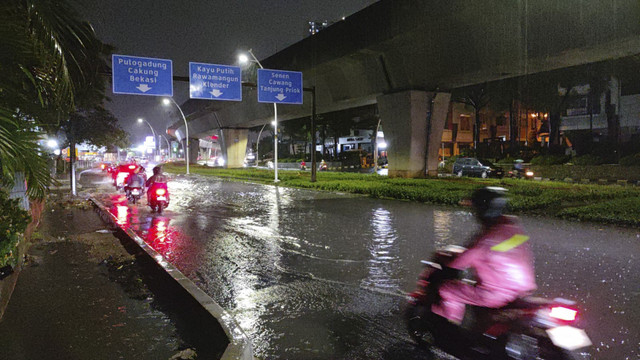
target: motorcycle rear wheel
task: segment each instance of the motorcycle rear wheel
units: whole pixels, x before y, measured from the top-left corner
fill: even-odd
[[[420,304],[416,305],[409,305],[405,310],[405,314],[404,314],[409,334],[412,339],[419,347],[428,348],[435,345],[435,337],[429,325],[428,319],[431,313],[429,309],[425,305]]]
[[[504,348],[506,357],[505,358],[509,360],[519,360],[538,359],[540,355],[540,350],[538,342],[538,339],[524,334],[516,333],[514,334],[510,334],[507,339]]]

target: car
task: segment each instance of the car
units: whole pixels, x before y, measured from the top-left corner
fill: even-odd
[[[101,164],[100,162],[100,167],[101,171],[106,172],[110,172],[109,170],[112,166],[113,165],[109,162],[102,162]]]
[[[482,178],[493,177],[502,178],[504,175],[504,170],[500,167],[496,166],[488,160],[464,157],[456,160],[453,166],[453,174],[459,177],[464,176],[477,176]]]
[[[132,163],[125,164],[121,164],[114,168],[112,175],[113,183],[117,190],[123,188],[129,175],[133,173],[136,169],[140,168],[140,169],[144,175],[144,168],[138,164]]]

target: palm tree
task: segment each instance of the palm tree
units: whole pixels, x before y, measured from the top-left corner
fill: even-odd
[[[15,171],[24,172],[29,187],[28,194],[34,198],[43,198],[47,187],[51,182],[44,159],[37,143],[39,129],[56,130],[61,120],[66,119],[78,104],[88,104],[103,99],[104,86],[98,71],[106,69],[104,54],[110,50],[96,36],[90,24],[81,20],[65,0],[3,0],[0,5],[0,99],[0,174],[5,185],[13,183]]]

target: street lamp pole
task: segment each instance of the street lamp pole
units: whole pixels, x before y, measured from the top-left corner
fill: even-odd
[[[146,122],[147,124],[150,128],[152,132],[154,139],[154,155],[158,154],[157,153],[157,149],[156,142],[157,138],[155,132],[153,128],[147,120],[142,118],[138,118],[138,121],[139,123]],[[155,159],[154,160],[155,162]]]
[[[171,158],[170,153],[171,155],[171,147],[169,142],[165,135],[162,135],[162,138],[164,138],[167,144],[167,157],[170,158]]]
[[[266,126],[268,124],[264,124],[259,133],[258,138],[256,144],[256,166],[260,165],[259,164],[259,144],[261,136],[261,134]]]
[[[275,173],[274,178],[274,182],[279,182],[278,175],[278,137],[277,104],[273,102],[274,110],[274,167]],[[249,49],[248,52],[251,56],[256,64],[262,69],[265,69],[253,53],[251,49]]]
[[[185,129],[186,135],[185,140],[186,144],[185,147],[186,159],[185,157],[186,163],[186,174],[189,175],[189,135],[188,126],[185,115],[184,114],[180,107],[175,101],[173,98],[169,97],[170,98],[164,98],[163,102],[165,105],[169,105],[172,102],[178,109],[183,119],[185,125]]]

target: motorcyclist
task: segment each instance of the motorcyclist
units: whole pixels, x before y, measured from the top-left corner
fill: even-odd
[[[465,304],[494,308],[501,307],[516,299],[531,294],[536,288],[532,253],[527,242],[529,238],[513,217],[504,216],[502,212],[507,203],[505,195],[506,189],[494,187],[485,187],[475,191],[471,201],[476,215],[482,226],[481,232],[471,240],[467,250],[450,263],[449,267],[460,270],[474,268],[477,279],[476,285],[471,285],[458,280],[445,282],[438,292],[442,300],[432,306],[433,313],[444,317],[455,323],[462,323],[465,311]]]
[[[131,188],[144,188],[145,184],[145,178],[143,174],[143,168],[139,167],[137,167],[133,172],[133,173],[128,176],[125,183],[125,191],[127,191]]]
[[[514,163],[514,169],[520,172],[525,169],[524,168],[523,163],[524,161],[520,159],[516,159]]]
[[[152,192],[155,191],[159,187],[165,187],[168,180],[168,178],[162,173],[162,169],[161,165],[158,165],[153,168],[153,175],[147,180],[145,185],[148,189],[147,196],[149,202]]]

